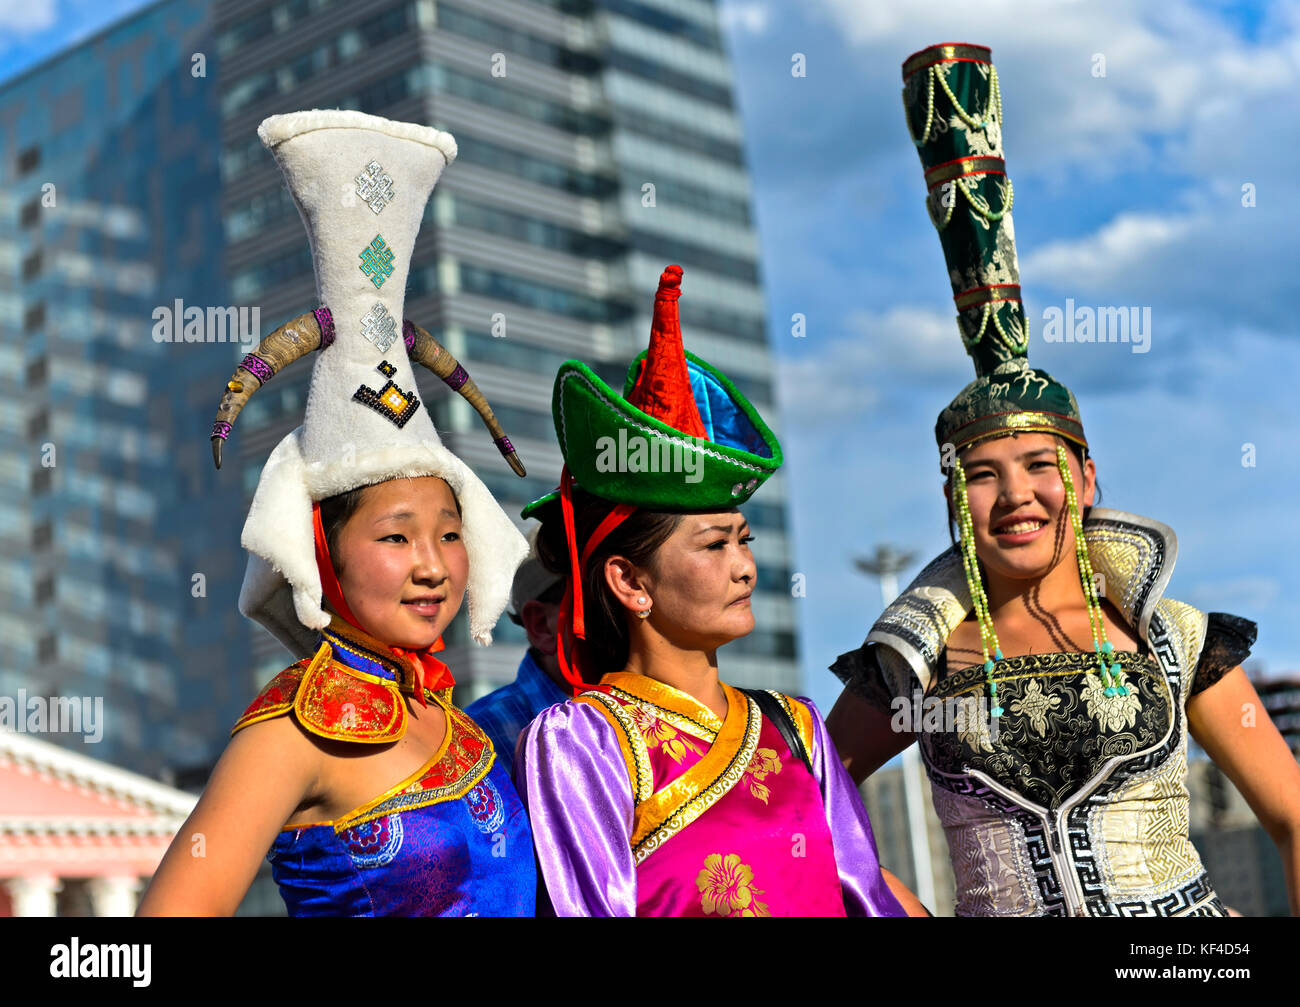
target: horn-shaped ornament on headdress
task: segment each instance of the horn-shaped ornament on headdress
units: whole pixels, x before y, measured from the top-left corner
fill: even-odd
[[[238,416],[254,392],[285,367],[314,350],[328,347],[334,341],[334,323],[328,308],[322,307],[289,321],[264,338],[255,351],[245,356],[237,367],[219,404],[211,435],[214,464],[220,470],[222,459],[222,445],[229,435]],[[526,470],[485,396],[458,360],[427,331],[409,320],[403,320],[403,336],[409,359],[430,369],[453,390],[458,392],[477,412],[493,437],[493,442],[516,474],[524,478]]]

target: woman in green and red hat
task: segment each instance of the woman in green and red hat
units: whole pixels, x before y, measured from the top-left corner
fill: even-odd
[[[755,627],[750,601],[756,575],[748,525],[738,507],[783,463],[779,443],[758,414],[722,372],[683,350],[677,308],[682,270],[670,265],[658,283],[650,347],[632,365],[621,397],[577,360],[563,364],[556,379],[552,410],[565,465],[560,490],[525,508],[525,515],[545,513],[538,553],[569,580],[561,612],[561,664],[577,696],[534,719],[519,742],[514,780],[529,810],[541,873],[556,915],[634,916],[905,915],[881,873],[868,817],[812,703],[773,692],[745,692],[719,679],[717,650]]]
[[[1178,548],[1171,528],[1145,517],[1095,507],[1096,470],[1073,393],[1045,372],[1031,368],[1010,213],[1013,194],[1002,157],[1000,89],[987,47],[951,43],[922,50],[904,63],[904,100],[911,131],[925,168],[931,216],[940,234],[964,341],[978,375],[940,415],[935,432],[959,543],[928,565],[875,623],[862,648],[841,656],[831,669],[848,685],[830,716],[831,732],[859,781],[917,740],[951,849],[959,915],[1226,915],[1188,835],[1187,742],[1189,732],[1236,785],[1278,843],[1287,868],[1293,911],[1300,909],[1300,770],[1240,667],[1256,636],[1253,622],[1218,613],[1205,614],[1164,596]],[[1257,713],[1243,726],[1244,703]]]

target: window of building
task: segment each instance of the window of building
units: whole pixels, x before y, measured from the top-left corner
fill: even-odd
[[[39,167],[41,154],[39,147],[34,146],[21,151],[17,158],[17,174],[20,178]]]

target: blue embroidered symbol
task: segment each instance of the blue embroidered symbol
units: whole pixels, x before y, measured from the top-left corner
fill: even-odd
[[[379,214],[395,196],[392,178],[382,168],[377,161],[372,160],[367,165],[364,171],[356,177],[357,195],[368,204],[375,214]]]
[[[469,791],[465,796],[468,812],[476,827],[485,834],[492,834],[499,830],[504,822],[505,810],[500,793],[491,780],[486,778]]]
[[[386,352],[397,336],[396,322],[381,302],[376,302],[361,320],[361,330],[363,337],[378,347],[382,352]]]
[[[394,271],[393,260],[395,256],[380,235],[376,235],[370,244],[358,255],[361,260],[360,270],[369,278],[376,288],[381,288],[384,282],[391,276]]]
[[[391,862],[400,850],[403,840],[403,831],[401,815],[397,813],[377,818],[345,830],[341,837],[354,864],[361,868],[371,868],[384,866]]]

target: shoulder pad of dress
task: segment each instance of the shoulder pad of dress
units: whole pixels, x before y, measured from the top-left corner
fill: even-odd
[[[326,641],[311,660],[302,660],[279,673],[261,692],[236,723],[231,735],[252,724],[294,712],[302,726],[318,736],[334,740],[370,743],[394,742],[403,736],[407,722],[406,704],[396,686],[364,675],[332,659],[330,646]]]
[[[1175,645],[1177,655],[1182,664],[1188,687],[1183,690],[1185,695],[1189,690],[1191,677],[1195,670],[1204,643],[1208,619],[1207,615],[1189,604],[1164,596],[1157,602],[1154,609],[1161,617],[1165,640],[1149,639],[1148,644],[1158,652],[1168,639]]]

